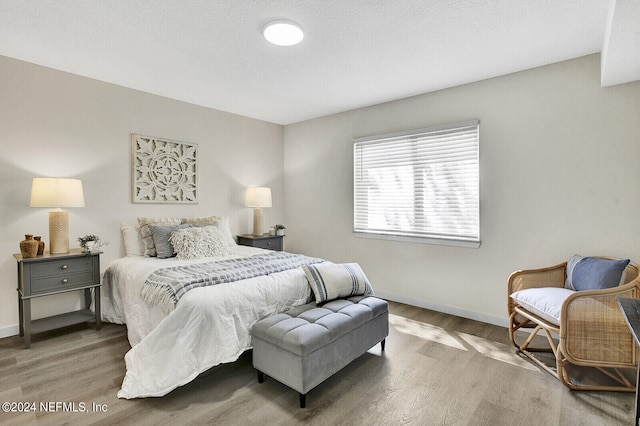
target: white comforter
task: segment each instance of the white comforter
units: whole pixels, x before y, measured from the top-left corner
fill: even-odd
[[[108,267],[103,276],[102,316],[105,321],[126,324],[132,349],[125,355],[126,373],[118,398],[129,398],[162,396],[174,389],[191,381],[199,374],[218,364],[236,361],[243,352],[251,347],[250,327],[255,322],[263,318],[286,310],[291,307],[306,303],[310,296],[310,289],[301,268],[235,282],[194,289],[181,298],[174,311],[167,315],[158,307],[147,305],[140,296],[141,289],[147,276],[156,268],[214,260],[210,258],[188,261],[131,256],[115,260]],[[258,254],[264,250],[237,245],[235,257]]]

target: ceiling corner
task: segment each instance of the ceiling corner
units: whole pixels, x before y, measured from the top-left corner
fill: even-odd
[[[606,87],[640,80],[640,25],[640,2],[636,0],[610,0],[610,5],[607,20],[601,57],[601,86]]]

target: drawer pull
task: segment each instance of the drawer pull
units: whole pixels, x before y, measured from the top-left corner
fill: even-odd
[[[62,266],[63,271],[64,270],[68,268],[69,267],[65,264],[63,265]]]
[[[62,280],[62,284],[67,284],[68,282],[68,278],[67,280],[66,278]]]
[[[271,242],[267,242],[267,244],[269,247],[272,243]]]

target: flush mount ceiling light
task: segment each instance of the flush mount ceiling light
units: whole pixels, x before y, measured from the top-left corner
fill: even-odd
[[[281,46],[291,46],[300,43],[304,37],[304,34],[301,28],[296,24],[290,21],[280,20],[275,21],[271,21],[264,26],[263,31],[264,36],[270,43]]]

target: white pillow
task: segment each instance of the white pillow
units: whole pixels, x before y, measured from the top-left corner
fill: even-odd
[[[218,226],[211,226],[193,227],[175,230],[169,239],[177,255],[177,259],[195,259],[205,257],[216,257],[227,256],[231,254],[227,245],[218,231]]]
[[[373,294],[369,281],[360,267],[357,263],[341,264],[336,264],[329,262],[317,263],[319,264],[305,265],[302,267],[315,298],[317,304],[323,303],[335,299],[367,294]]]
[[[154,223],[165,225],[178,225],[182,223],[182,218],[156,218],[138,217],[138,223],[144,244],[145,248],[144,255],[149,256],[156,256],[156,252],[155,245],[153,238],[152,233],[148,225]]]
[[[121,232],[123,236],[125,249],[125,254],[129,256],[144,256],[145,248],[140,229],[140,227],[136,225],[126,224],[122,223],[121,226]]]
[[[535,288],[522,290],[514,292],[510,297],[523,308],[555,325],[560,325],[560,314],[562,305],[568,296],[576,292],[567,288],[549,287],[542,288]]]
[[[231,232],[229,219],[226,215],[225,217],[220,217],[217,223],[219,230],[220,234],[225,242],[229,246],[236,246],[237,244]]]

